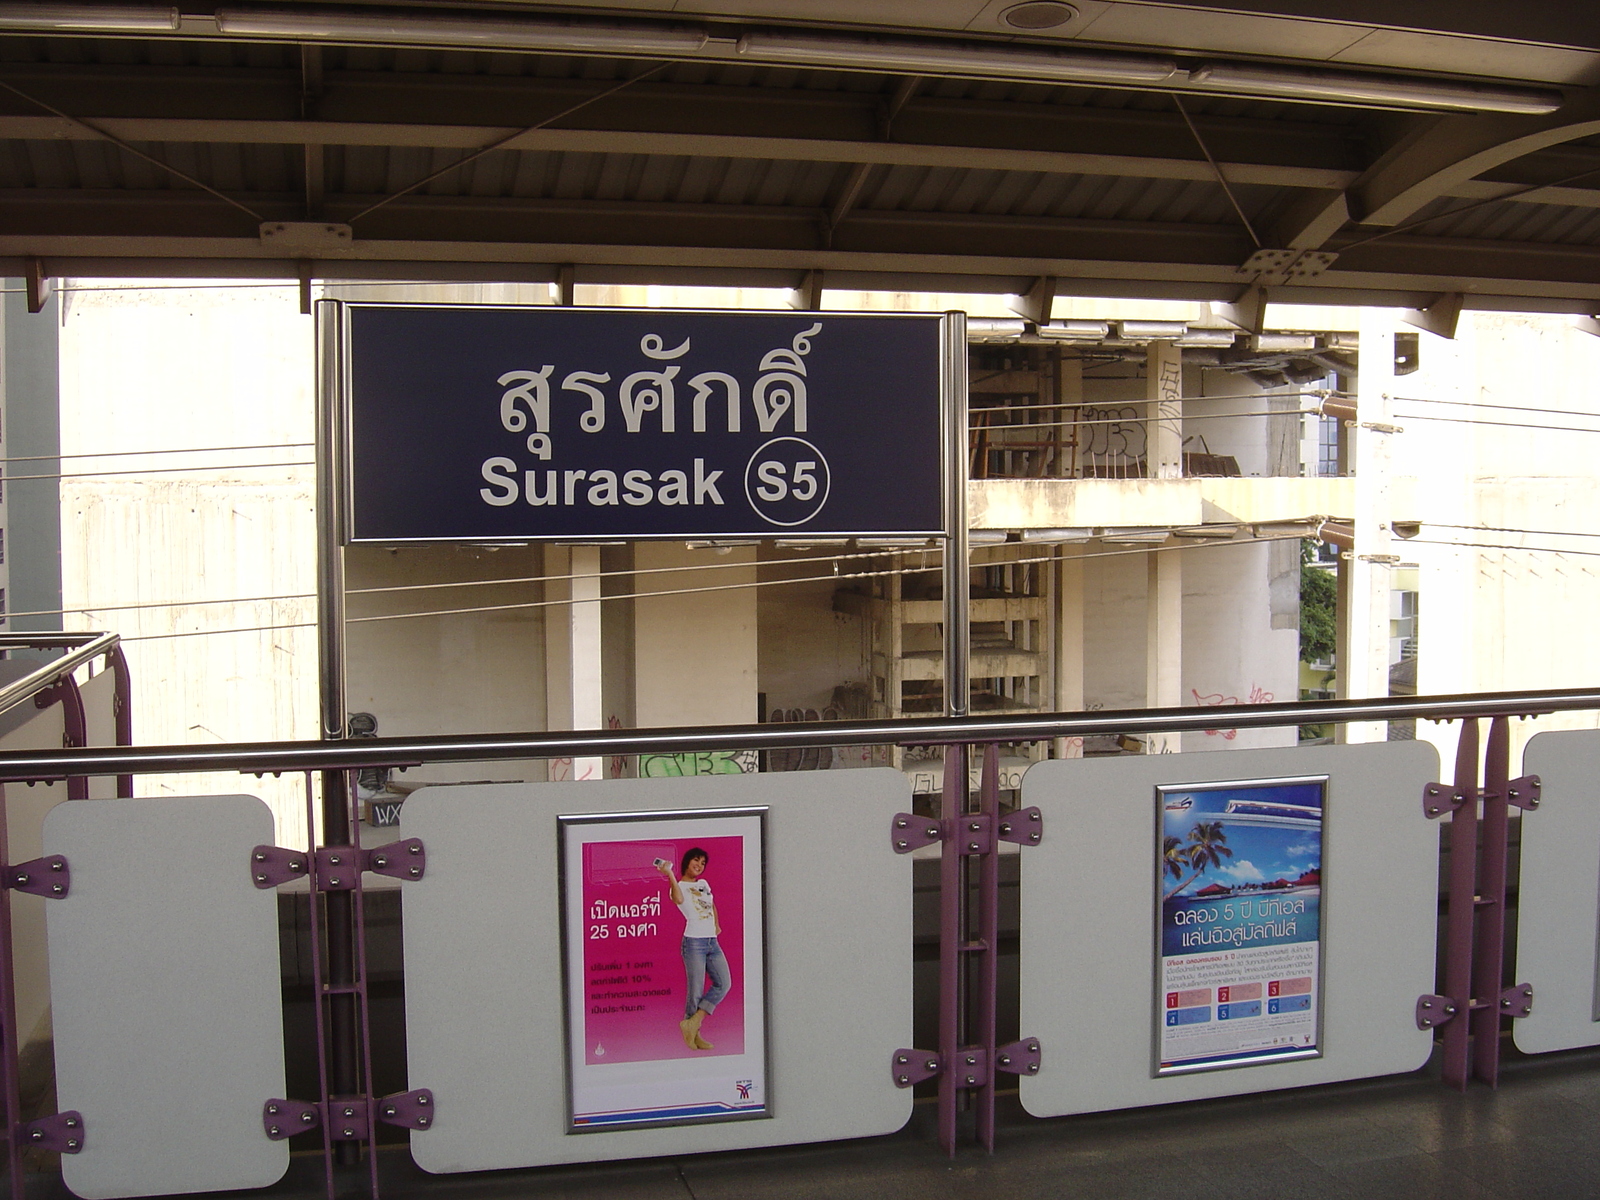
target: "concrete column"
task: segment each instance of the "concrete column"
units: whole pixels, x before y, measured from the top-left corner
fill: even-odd
[[[600,584],[600,548],[595,546],[554,547],[547,549],[548,600],[557,601],[548,607],[546,622],[547,703],[550,729],[589,730],[604,728]],[[603,778],[602,757],[551,760],[550,773],[551,780]]]
[[[1058,552],[1054,565],[1052,628],[1054,659],[1054,687],[1053,708],[1059,712],[1082,712],[1084,704],[1084,590],[1082,546],[1063,546]],[[1059,738],[1055,740],[1054,758],[1082,758],[1082,738]]]
[[[737,547],[727,551],[689,550],[682,542],[641,542],[635,547],[636,593],[635,608],[635,716],[640,728],[756,722],[757,715],[756,547]],[[673,568],[726,563],[725,569],[684,571]]]
[[[1081,446],[1069,446],[1065,444],[1077,435],[1088,434],[1091,427],[1077,428],[1074,423],[1080,418],[1083,400],[1082,358],[1064,356],[1058,346],[1055,352],[1055,418],[1060,424],[1059,431],[1062,443],[1053,472],[1055,476],[1075,478],[1081,468]]]
[[[1380,310],[1363,309],[1360,322],[1360,362],[1357,427],[1345,431],[1355,472],[1354,547],[1341,554],[1338,571],[1337,694],[1342,700],[1388,695],[1389,606],[1391,550],[1390,455],[1389,400],[1394,388],[1394,317]],[[1386,740],[1385,722],[1360,722],[1343,726],[1338,739],[1350,743]]]
[[[41,313],[29,314],[21,280],[9,280],[17,291],[4,297],[3,344],[3,437],[6,454],[24,460],[6,474],[40,478],[4,481],[4,499],[0,514],[5,536],[5,565],[0,565],[0,588],[5,589],[3,612],[44,612],[45,616],[0,620],[5,629],[30,632],[62,630],[61,489],[57,474],[61,468],[59,352],[61,297],[52,298]]]
[[[1182,596],[1183,590],[1181,550],[1150,551],[1147,555],[1146,707],[1179,707],[1182,703]],[[1177,753],[1181,747],[1181,734],[1159,734],[1148,737],[1146,753]]]
[[[1147,440],[1147,479],[1176,479],[1182,477],[1182,430],[1181,407],[1182,385],[1182,351],[1171,342],[1153,341],[1147,347],[1147,395],[1146,418]]]

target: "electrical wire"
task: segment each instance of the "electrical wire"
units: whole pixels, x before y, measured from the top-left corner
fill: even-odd
[[[456,588],[489,587],[507,585],[568,583],[576,579],[599,579],[746,568],[752,565],[738,560],[665,567],[622,569],[578,576],[552,575],[509,577],[346,589],[346,597]],[[121,611],[142,611],[177,608],[301,601],[315,599],[315,592],[248,597],[121,604],[94,604],[65,609],[20,611],[5,614],[10,617],[48,617]],[[927,553],[923,547],[909,547],[897,550],[875,550],[788,560],[774,559],[762,564],[767,566],[880,558],[896,553]]]
[[[1438,416],[1416,413],[1395,414],[1398,419],[1469,425],[1479,428],[1518,428],[1538,431],[1600,433],[1600,428],[1563,426],[1532,423],[1476,420],[1469,418]],[[1596,419],[1600,419],[1600,414],[1596,414]]]
[[[736,590],[750,590],[836,580],[891,577],[925,573],[939,568],[939,562],[917,566],[851,573],[831,573],[811,576],[616,595],[602,595],[591,600],[575,601],[570,599],[529,601],[510,604],[455,609],[385,614],[345,618],[348,624],[547,608],[572,604],[645,599]],[[1187,544],[1142,546],[1074,555],[1073,561],[1188,550],[1196,551],[1227,546],[1258,545],[1273,542],[1303,540],[1301,533],[1238,541],[1222,541]],[[186,631],[173,633],[125,636],[123,642],[163,640],[185,637],[237,634],[314,627],[314,621],[227,629]],[[1054,546],[1051,553],[969,563],[971,569],[1042,564],[1055,561]],[[1003,546],[977,547],[978,552],[1024,547],[1023,543],[1007,543]],[[942,553],[937,551],[911,553]]]
[[[1537,536],[1588,537],[1600,537],[1600,532],[1593,532],[1570,530],[1538,530],[1507,527],[1456,524],[1444,522],[1426,521],[1424,525],[1431,528],[1459,529],[1468,531],[1522,534]]]
[[[11,456],[0,458],[0,465],[31,461],[57,461],[66,459],[107,458],[157,455],[239,452],[250,450],[285,449],[296,449],[314,447],[314,442],[270,443],[222,447],[207,447],[73,453],[67,454]]]
[[[1530,409],[1529,405],[1506,405],[1477,401],[1460,401],[1431,398],[1403,396],[1389,396],[1388,399],[1394,402],[1419,403],[1461,407],[1482,408],[1521,412],[1535,411],[1549,414],[1600,418],[1600,412],[1592,411],[1542,408]]]
[[[1486,549],[1550,554],[1564,556],[1600,557],[1600,550],[1580,550],[1576,549],[1510,545],[1497,543],[1448,541],[1417,538],[1409,540],[1409,544],[1419,544],[1432,545],[1462,549]]]
[[[1082,426],[1121,425],[1144,425],[1153,421],[1169,425],[1175,420],[1190,423],[1201,420],[1218,420],[1240,418],[1321,416],[1316,410],[1288,410],[1269,412],[1210,414],[1184,414],[1179,418],[1166,417],[1152,418],[1141,415],[1046,422],[993,424],[969,426],[969,433],[990,433],[1007,430],[1071,428]],[[991,445],[988,449],[1003,449],[1004,445]],[[989,411],[1009,411],[1005,410],[984,410]]]
[[[150,467],[117,471],[94,471],[51,473],[6,476],[4,482],[9,483],[40,480],[64,480],[171,474],[176,473],[217,472],[311,466],[317,465],[311,460],[297,460],[274,463],[215,464],[184,467]]]

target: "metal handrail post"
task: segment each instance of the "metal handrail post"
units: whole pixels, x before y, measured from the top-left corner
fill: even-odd
[[[942,324],[941,383],[945,440],[943,602],[944,631],[943,660],[946,715],[953,717],[967,716],[970,702],[970,596],[967,473],[968,348],[966,338],[966,313],[958,311],[946,312]],[[891,580],[890,587],[900,587],[899,581]]]
[[[940,816],[944,836],[940,846],[939,1039],[939,1056],[943,1065],[938,1084],[938,1133],[940,1145],[951,1158],[956,1152],[958,1098],[960,1094],[955,1066],[962,1039],[965,976],[962,947],[965,920],[964,859],[952,835],[966,807],[967,783],[967,746],[963,744],[946,745]]]
[[[1491,721],[1486,748],[1482,799],[1481,862],[1477,906],[1478,923],[1473,961],[1473,1005],[1470,1022],[1473,1039],[1474,1076],[1493,1087],[1497,1086],[1500,1061],[1500,1038],[1505,940],[1508,842],[1509,838],[1509,720],[1501,716]]]
[[[322,1152],[327,1200],[336,1200],[334,1176],[334,1150],[331,1125],[331,1092],[329,1080],[329,1047],[324,1010],[326,1000],[322,960],[321,918],[319,912],[318,864],[315,849],[314,818],[315,806],[313,772],[307,771],[305,775],[305,799],[308,833],[308,924],[312,966],[313,1006],[321,1118],[320,1129],[323,1146]]]
[[[114,650],[120,641],[119,635],[111,634],[28,634],[0,634],[0,650],[61,648],[65,651],[61,657],[42,664],[34,671],[0,688],[0,712],[5,710],[69,676],[78,667]]]
[[[1462,797],[1450,820],[1451,843],[1444,973],[1444,994],[1457,1011],[1443,1027],[1443,1082],[1460,1090],[1466,1090],[1469,1078],[1469,1019],[1473,980],[1472,963],[1476,912],[1479,727],[1477,719],[1464,721],[1458,744],[1454,782]]]
[[[344,306],[340,301],[322,300],[316,304],[317,373],[317,430],[316,465],[319,679],[322,740],[337,743],[345,738],[345,588],[343,554],[346,465],[345,411]],[[352,992],[341,990],[333,994],[329,1015],[333,1087],[339,1095],[353,1094],[359,1082],[357,1000]],[[333,890],[325,899],[329,987],[343,990],[353,985],[355,952],[354,905],[350,892]],[[322,771],[323,846],[350,846],[350,793],[345,769],[333,768]],[[353,1165],[359,1160],[359,1144],[340,1139],[336,1147],[341,1165]]]
[[[131,676],[125,654],[119,643],[112,646],[106,654],[106,661],[113,674],[113,705],[115,728],[115,743],[120,747],[133,745],[132,698]],[[133,794],[133,778],[131,774],[124,773],[117,776],[116,794],[120,798],[131,798]]]
[[[22,1165],[19,1044],[13,959],[12,896],[10,888],[0,888],[0,1044],[0,1090],[3,1090],[10,1193],[11,1200],[25,1200],[25,1176]],[[8,815],[3,784],[0,784],[0,868],[9,863]]]

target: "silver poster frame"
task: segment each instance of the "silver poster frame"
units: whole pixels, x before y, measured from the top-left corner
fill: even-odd
[[[772,1067],[770,942],[768,916],[767,855],[769,806],[762,805],[731,808],[632,811],[558,815],[556,819],[561,977],[563,1017],[563,1081],[567,1135],[601,1134],[640,1129],[771,1119],[775,1113]],[[757,887],[760,898],[760,919],[756,926],[761,942],[761,967],[762,1001],[759,1015],[762,1033],[763,1104],[758,1110],[704,1116],[656,1118],[607,1124],[578,1124],[576,1119],[573,1070],[575,1025],[580,1015],[573,1011],[571,977],[575,950],[569,936],[569,867],[567,849],[567,829],[578,826],[635,823],[645,821],[744,818],[757,818],[759,834]]]
[[[1151,1077],[1164,1078],[1216,1071],[1242,1069],[1324,1057],[1326,1035],[1324,966],[1326,958],[1326,926],[1327,817],[1331,778],[1330,774],[1213,781],[1209,782],[1156,784],[1153,790],[1155,817],[1153,897],[1154,903],[1151,1003]],[[1320,784],[1322,802],[1318,833],[1321,848],[1319,872],[1324,882],[1319,886],[1316,951],[1315,1042],[1310,1048],[1292,1048],[1248,1058],[1204,1059],[1163,1066],[1160,1057],[1165,1008],[1162,978],[1163,938],[1163,876],[1160,853],[1165,827],[1163,815],[1165,794],[1179,792],[1212,792],[1243,788],[1260,788],[1308,784]]]

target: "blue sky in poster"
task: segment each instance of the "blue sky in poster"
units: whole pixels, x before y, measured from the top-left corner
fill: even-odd
[[[1220,865],[1210,867],[1183,889],[1186,896],[1213,883],[1234,886],[1272,882],[1280,878],[1292,882],[1307,870],[1321,870],[1322,857],[1321,820],[1322,806],[1322,783],[1311,782],[1203,789],[1174,789],[1161,792],[1163,836],[1174,836],[1187,844],[1190,832],[1199,822],[1222,822],[1231,857],[1224,856]],[[1257,823],[1262,812],[1288,816],[1287,811],[1253,807],[1233,814],[1225,812],[1231,802],[1236,809],[1244,805],[1291,805],[1307,810],[1304,823],[1282,824]],[[1178,881],[1167,876],[1162,887],[1169,888]]]

